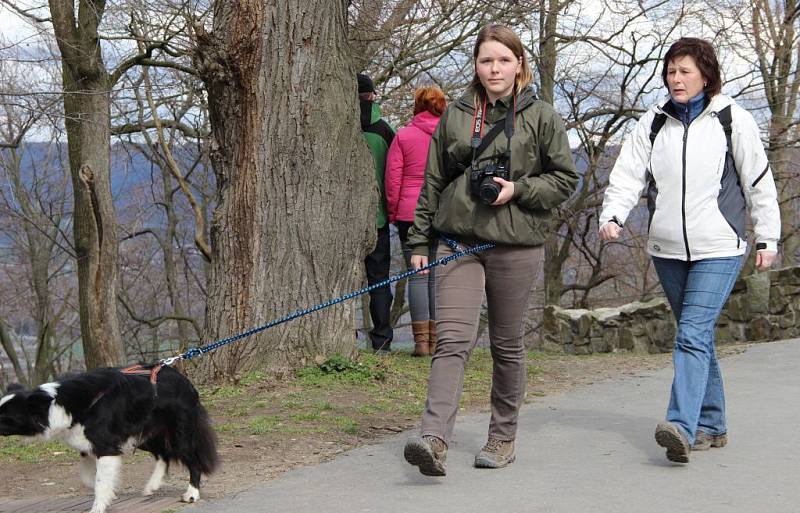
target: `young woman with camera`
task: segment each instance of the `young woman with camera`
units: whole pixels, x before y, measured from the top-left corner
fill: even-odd
[[[526,388],[526,354],[522,338],[522,325],[533,283],[541,264],[550,211],[568,198],[579,182],[562,120],[549,104],[537,100],[530,86],[533,77],[519,37],[507,27],[491,25],[480,30],[474,49],[475,76],[464,95],[447,107],[431,140],[425,177],[407,244],[412,250],[411,266],[418,269],[428,263],[429,246],[436,245],[437,258],[485,241],[497,244],[494,248],[461,258],[436,270],[435,297],[438,341],[432,361],[426,405],[422,420],[421,436],[409,439],[404,452],[406,460],[426,475],[443,476],[446,472],[445,461],[461,393],[466,362],[475,345],[481,305],[486,294],[493,369],[490,422],[487,442],[474,459],[476,468],[500,468],[515,460],[514,445],[518,414]]]

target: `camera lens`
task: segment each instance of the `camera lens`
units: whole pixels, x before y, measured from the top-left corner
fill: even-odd
[[[493,181],[491,177],[486,177],[480,186],[478,195],[481,202],[487,205],[490,205],[495,202],[500,192],[501,188]]]

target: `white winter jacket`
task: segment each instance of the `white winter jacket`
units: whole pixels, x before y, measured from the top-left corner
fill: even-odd
[[[731,98],[718,94],[712,98],[703,111],[687,126],[679,119],[670,100],[664,101],[648,110],[625,141],[611,173],[599,222],[601,227],[615,217],[623,223],[647,186],[654,207],[651,211],[648,251],[652,256],[689,261],[743,254],[746,250],[745,205],[749,208],[754,227],[756,242],[767,244],[765,249],[776,251],[780,233],[780,218],[775,185],[756,122],[748,112],[735,104]],[[716,114],[727,105],[731,105],[733,164],[726,157],[727,143],[723,127]],[[657,113],[665,113],[667,117],[651,148],[650,137],[651,124]]]

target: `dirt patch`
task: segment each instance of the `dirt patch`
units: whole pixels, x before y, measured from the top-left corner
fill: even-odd
[[[418,426],[424,398],[429,360],[394,355],[381,359],[366,355],[347,379],[327,382],[324,375],[307,375],[301,378],[281,381],[259,377],[241,386],[203,390],[202,395],[219,437],[219,448],[222,464],[220,470],[205,482],[201,493],[204,498],[218,498],[274,478],[297,467],[321,463],[357,446],[373,443],[388,435]],[[88,495],[89,491],[82,487],[78,475],[77,455],[70,449],[49,443],[32,456],[17,452],[21,445],[26,451],[31,442],[11,438],[0,444],[0,496],[9,498],[58,497]],[[627,375],[640,375],[671,365],[671,355],[636,355],[621,353],[581,357],[532,353],[529,360],[528,402],[578,387]],[[467,413],[488,409],[491,357],[475,351],[466,377],[462,405]],[[122,472],[122,493],[137,493],[145,484],[152,470],[152,461],[148,453],[138,452],[124,460]],[[180,496],[188,484],[188,475],[182,468],[172,468],[158,496]],[[734,346],[721,349],[720,356],[745,351],[747,346]]]

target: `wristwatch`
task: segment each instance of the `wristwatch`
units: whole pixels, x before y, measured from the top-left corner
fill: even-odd
[[[618,225],[621,228],[623,228],[623,223],[619,220],[617,216],[613,216],[609,221],[614,223]]]
[[[767,249],[767,243],[763,242],[758,242],[756,245],[756,250],[763,250]]]

